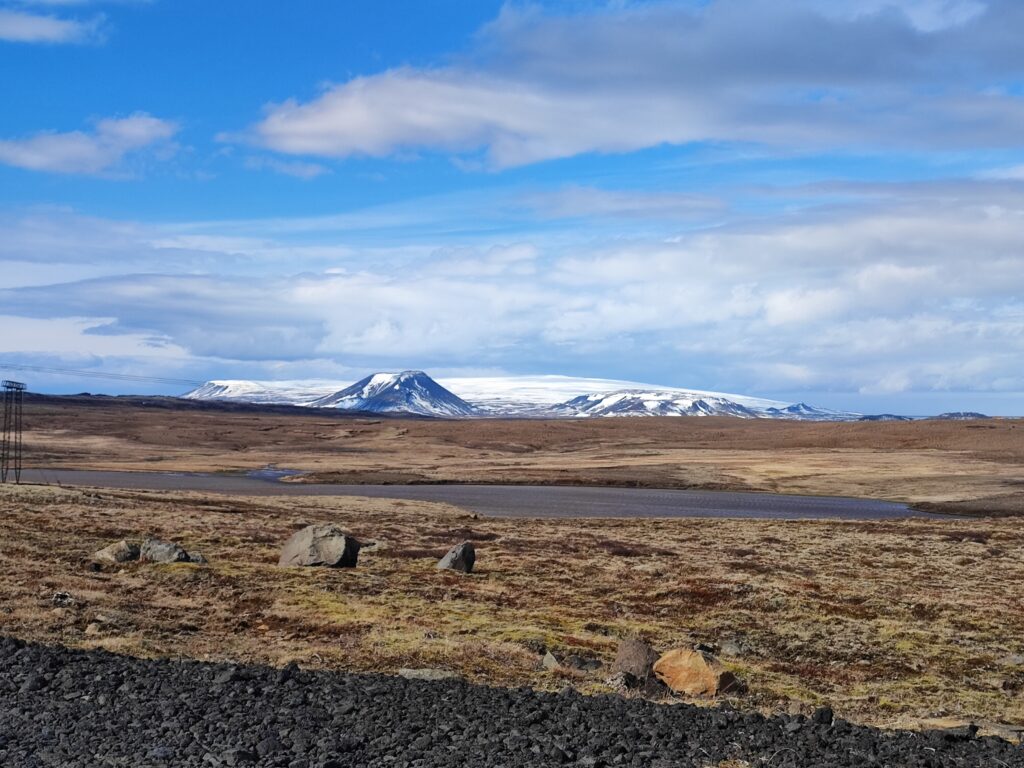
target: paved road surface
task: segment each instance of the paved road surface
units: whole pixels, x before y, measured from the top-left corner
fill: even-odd
[[[904,504],[862,499],[716,491],[637,489],[627,488],[503,485],[351,485],[283,483],[265,475],[241,476],[213,474],[60,470],[26,470],[22,482],[146,490],[197,491],[245,495],[295,495],[360,496],[445,502],[487,515],[510,517],[733,517],[775,519],[886,519],[933,516],[911,510]]]

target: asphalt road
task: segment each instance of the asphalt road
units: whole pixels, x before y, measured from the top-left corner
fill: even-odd
[[[486,515],[508,517],[624,517],[667,518],[678,517],[788,519],[828,519],[873,520],[937,516],[911,510],[905,504],[863,499],[717,491],[638,489],[627,488],[505,485],[370,485],[307,484],[278,482],[273,473],[244,476],[215,474],[65,470],[25,470],[23,482],[124,489],[194,491],[243,495],[334,496],[356,496],[444,502]]]

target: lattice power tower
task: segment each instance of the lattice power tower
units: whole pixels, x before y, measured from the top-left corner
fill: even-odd
[[[3,395],[3,424],[2,447],[0,451],[0,482],[7,483],[10,475],[14,483],[20,483],[23,457],[22,438],[23,395],[26,388],[25,383],[3,379],[2,383]]]

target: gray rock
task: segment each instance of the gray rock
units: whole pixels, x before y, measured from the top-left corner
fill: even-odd
[[[140,556],[140,546],[136,543],[122,540],[109,545],[93,554],[93,559],[97,561],[117,563],[129,562],[138,560]]]
[[[466,573],[471,573],[475,563],[475,549],[472,543],[467,541],[453,547],[449,551],[437,564],[437,568],[442,569],[448,569]]]
[[[730,638],[722,641],[720,648],[721,656],[739,657],[745,655],[748,649],[746,644],[742,639],[736,638]]]
[[[268,736],[256,744],[255,751],[259,757],[265,757],[274,754],[285,749],[279,740],[272,736]]]
[[[218,673],[213,679],[213,683],[219,685],[225,685],[230,683],[239,681],[244,679],[244,676],[239,668],[233,666]]]
[[[588,656],[584,656],[577,654],[571,654],[565,658],[563,662],[565,666],[581,671],[587,672],[594,671],[602,667],[602,662],[597,658]]]
[[[403,668],[398,671],[398,675],[406,679],[413,680],[439,681],[442,680],[455,679],[460,676],[456,673],[448,670],[425,668],[413,669],[415,668]]]
[[[605,683],[612,689],[621,693],[625,693],[631,690],[638,688],[640,684],[636,677],[626,672],[617,672],[606,679]]]
[[[29,692],[34,692],[39,691],[47,687],[47,682],[45,678],[38,674],[33,673],[27,677],[20,688],[20,691],[24,693]]]
[[[653,676],[653,666],[659,657],[658,653],[648,644],[636,637],[623,639],[619,643],[616,656],[611,668],[611,674],[626,673],[642,683]]]
[[[277,679],[278,684],[284,684],[291,680],[297,675],[300,670],[299,666],[294,661],[290,662],[278,672]]]
[[[544,669],[551,671],[561,668],[561,664],[557,658],[548,650],[543,657],[541,663]]]
[[[174,756],[174,752],[171,748],[164,746],[156,746],[149,751],[149,758],[160,761],[166,761],[172,759]]]
[[[287,541],[281,553],[278,565],[283,567],[294,566],[352,567],[357,565],[358,555],[361,547],[361,543],[334,524],[310,525],[297,532]]]
[[[190,562],[189,553],[178,544],[148,537],[141,545],[139,559],[144,562],[161,563]]]
[[[244,749],[232,749],[222,753],[220,762],[233,768],[235,766],[250,765],[256,763],[258,759],[257,753]]]
[[[977,735],[979,731],[979,727],[974,722],[966,725],[947,728],[937,731],[945,741],[953,742],[954,741],[969,741],[974,739]]]

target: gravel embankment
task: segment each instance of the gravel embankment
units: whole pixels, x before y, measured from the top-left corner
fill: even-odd
[[[458,681],[424,682],[391,677],[166,661],[147,661],[109,654],[30,645],[0,637],[0,767],[85,766],[163,767],[272,766],[299,768],[471,766],[494,768],[502,766],[633,766],[672,768],[715,766],[728,759],[752,766],[838,768],[845,766],[888,766],[906,768],[981,766],[993,768],[1024,766],[1024,748],[996,739],[973,739],[962,733],[888,733],[839,721],[829,723],[784,716],[770,718],[724,709],[661,705],[614,696],[584,697],[569,691],[558,694],[487,688]],[[830,720],[823,710],[815,719]]]

